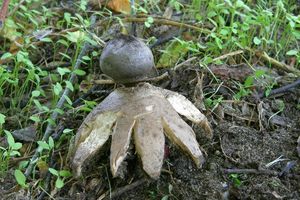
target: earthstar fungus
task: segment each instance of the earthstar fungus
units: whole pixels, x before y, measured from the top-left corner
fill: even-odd
[[[204,162],[204,157],[200,149],[193,130],[179,115],[183,115],[194,123],[201,126],[210,138],[212,133],[208,120],[190,101],[183,96],[175,92],[157,87],[150,84],[141,82],[132,87],[121,87],[116,89],[99,104],[86,118],[78,130],[73,144],[70,148],[70,160],[75,176],[81,176],[83,166],[98,153],[111,136],[110,165],[112,174],[114,177],[119,175],[121,163],[125,160],[132,137],[136,148],[135,149],[142,162],[143,170],[152,178],[158,178],[160,174],[163,163],[165,140],[166,135],[171,142],[176,144],[181,150],[190,156],[199,168]],[[130,77],[131,72],[126,75],[126,80],[133,80],[136,74]],[[137,67],[140,63],[132,63]],[[150,70],[150,64],[145,68]],[[130,36],[126,36],[133,38],[134,42],[136,39]],[[146,78],[147,72],[144,76]]]

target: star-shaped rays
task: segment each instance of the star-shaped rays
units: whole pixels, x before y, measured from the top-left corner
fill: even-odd
[[[126,156],[132,137],[134,142],[136,150],[141,159],[144,171],[152,178],[158,178],[160,174],[163,163],[165,139],[165,135],[182,150],[190,156],[199,168],[205,160],[200,149],[193,130],[179,115],[183,115],[190,120],[199,125],[204,129],[208,136],[211,136],[212,132],[209,124],[205,116],[188,100],[180,94],[153,86],[147,83],[143,83],[135,87],[125,88],[119,88],[114,91],[106,98],[89,114],[80,127],[77,132],[74,144],[70,149],[71,163],[73,170],[77,176],[81,176],[82,167],[97,154],[112,134],[110,161],[111,171],[114,177],[118,175],[120,167]]]

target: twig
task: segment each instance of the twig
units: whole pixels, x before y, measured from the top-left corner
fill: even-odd
[[[149,82],[157,82],[166,78],[169,77],[169,76],[168,72],[165,72],[165,73],[156,77],[150,78],[145,79],[144,81]]]
[[[101,79],[99,80],[92,80],[92,83],[95,84],[101,85],[110,84],[116,84],[113,80],[107,79],[109,80]]]
[[[2,4],[2,6],[0,12],[0,27],[1,29],[4,25],[4,22],[6,17],[8,8],[10,1],[11,0],[4,0]]]
[[[275,170],[258,169],[223,169],[223,172],[227,174],[252,174],[263,175],[280,176],[280,172],[274,171]],[[284,176],[290,177],[288,178],[293,178],[300,179],[300,175],[296,174],[287,174]]]
[[[287,92],[293,88],[298,87],[296,86],[300,86],[300,79],[296,80],[296,81],[292,83],[276,89],[270,91],[270,92],[269,96],[278,94]],[[259,97],[260,99],[264,97],[265,97],[265,92],[261,93],[260,92]]]
[[[196,57],[192,57],[180,63],[173,68],[174,72],[175,71],[179,68],[187,64],[188,63],[189,63],[194,60],[198,58]]]
[[[110,197],[108,196],[104,198],[104,200],[113,199],[118,197],[126,192],[127,192],[134,189],[135,188],[143,184],[149,180],[150,179],[144,178],[142,179],[141,179],[129,185],[127,185],[123,187],[117,189],[111,193]]]
[[[300,72],[299,70],[288,65],[280,62],[275,59],[271,57],[265,52],[263,52],[255,50],[248,48],[245,49],[247,50],[262,58],[264,60],[270,63],[277,68],[284,71],[292,73],[298,76],[300,76]]]
[[[212,61],[215,62],[215,61],[224,59],[230,56],[239,55],[237,54],[241,54],[245,51],[241,50],[236,50],[238,51],[234,51],[223,55],[213,59]]]
[[[89,49],[89,43],[87,42],[85,42],[77,59],[74,67],[74,71],[80,67],[82,61],[81,60],[82,57],[87,54],[87,53]],[[33,167],[39,155],[39,153],[41,153],[39,148],[37,148],[34,155],[33,156],[30,160],[30,162],[27,168],[26,167],[25,176],[27,177],[32,173]],[[66,100],[65,96],[69,96],[70,90],[68,87],[66,87],[63,93],[56,106],[57,110],[58,109],[62,108]],[[54,129],[54,125],[50,123],[48,123],[46,130],[43,136],[42,141],[47,141]],[[54,111],[50,117],[55,122],[58,117],[58,112]],[[76,75],[73,71],[72,73],[69,80],[72,84],[75,82]],[[94,14],[91,18],[91,27],[92,27],[94,23],[95,25],[96,17]]]
[[[202,32],[206,34],[208,34],[213,33],[210,30],[197,26],[180,22],[168,19],[159,18],[155,17],[153,17],[154,23],[156,23],[166,25],[175,26],[183,28],[189,28],[197,31]],[[124,20],[124,21],[129,22],[134,22],[143,23],[149,19],[146,17],[126,17]]]

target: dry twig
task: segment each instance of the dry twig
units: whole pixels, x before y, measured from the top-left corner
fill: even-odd
[[[234,51],[223,55],[213,59],[212,61],[215,62],[215,61],[224,59],[230,56],[232,56],[244,53],[244,51],[242,50],[236,50],[238,51]]]
[[[300,79],[299,79],[294,82],[279,88],[271,90],[269,96],[274,95],[275,95],[287,92],[296,87],[300,85]],[[260,93],[259,96],[260,99],[264,97],[265,97],[265,93],[263,92],[264,93]]]
[[[162,24],[165,25],[176,26],[182,28],[188,28],[207,34],[211,34],[211,31],[209,30],[208,29],[193,25],[180,22],[168,19],[161,18],[155,17],[153,17],[154,23]],[[146,17],[126,17],[124,20],[124,21],[129,22],[134,22],[143,23],[147,21],[149,19]]]
[[[245,49],[253,53],[257,56],[261,58],[265,61],[269,62],[271,64],[275,67],[286,72],[292,73],[298,76],[300,76],[300,72],[299,70],[288,65],[284,63],[282,63],[275,59],[271,57],[265,52],[263,52],[255,50],[248,48]]]

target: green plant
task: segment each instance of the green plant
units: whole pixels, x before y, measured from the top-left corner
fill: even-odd
[[[22,171],[18,169],[16,169],[14,173],[15,178],[18,184],[23,187],[27,188],[28,186],[28,184],[26,182],[26,178]]]
[[[8,164],[11,157],[20,156],[20,152],[19,151],[22,147],[22,143],[16,142],[15,141],[12,135],[9,131],[5,130],[4,131],[4,132],[6,135],[8,146],[9,147],[5,148],[0,146],[0,162],[1,160],[0,168],[0,172],[2,173],[8,170]]]
[[[51,168],[48,169],[51,174],[55,176],[56,176],[56,178],[55,187],[59,189],[63,187],[64,185],[64,183],[65,179],[72,176],[72,173],[70,171],[66,170],[58,170]]]
[[[268,96],[270,92],[276,83],[277,82],[271,81],[264,81],[264,79],[271,80],[271,77],[268,76],[264,70],[256,70],[253,75],[248,76],[246,79],[243,84],[237,83],[239,88],[239,90],[234,96],[234,98],[239,100],[243,97],[247,96],[252,93],[252,91],[251,89],[256,85],[258,85],[267,88],[265,93],[267,97]],[[261,84],[256,84],[259,82]]]
[[[219,96],[219,97],[212,98],[214,97],[205,98],[205,101],[204,102],[207,107],[212,109],[212,110],[218,106],[223,100],[223,96]]]
[[[230,174],[229,177],[229,179],[233,182],[234,186],[239,187],[242,185],[242,180],[241,182],[240,178],[238,174]]]

